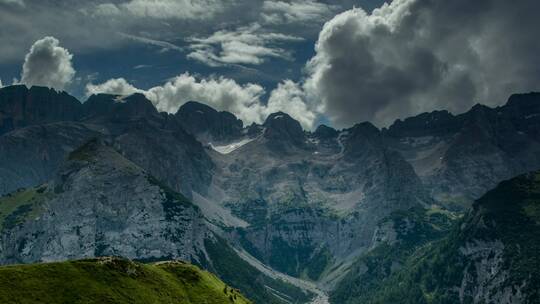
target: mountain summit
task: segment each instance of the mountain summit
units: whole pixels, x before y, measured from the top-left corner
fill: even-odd
[[[203,141],[210,142],[222,142],[239,138],[242,134],[243,122],[230,113],[225,111],[219,112],[212,108],[199,102],[189,101],[180,107],[175,115],[185,130]]]

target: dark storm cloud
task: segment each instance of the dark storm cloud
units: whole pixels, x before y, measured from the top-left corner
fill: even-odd
[[[424,111],[444,108],[456,112],[464,111],[477,102],[493,105],[503,103],[510,93],[540,89],[540,39],[540,19],[535,16],[540,9],[540,1],[480,0],[476,1],[462,0],[447,1],[441,0],[396,0],[368,15],[360,8],[342,13],[326,24],[320,35],[316,48],[317,53],[308,66],[309,74],[304,86],[313,103],[319,103],[321,111],[332,119],[337,126],[345,126],[364,120],[373,121],[380,125],[387,125],[395,119]]]

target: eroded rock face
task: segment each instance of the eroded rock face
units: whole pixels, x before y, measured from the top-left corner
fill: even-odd
[[[232,210],[235,215],[250,223],[249,227],[239,230],[234,236],[248,251],[273,267],[293,275],[299,275],[307,271],[312,279],[319,279],[324,271],[370,248],[378,221],[395,210],[430,204],[430,199],[410,165],[396,152],[389,150],[382,138],[380,131],[370,124],[362,124],[343,131],[321,130],[313,134],[305,133],[300,126],[282,113],[277,113],[269,116],[260,134],[255,140],[228,154],[212,153],[217,168],[212,187],[219,189],[220,196],[213,198]]]
[[[265,274],[242,259],[221,235],[222,231],[207,220],[199,208],[115,150],[111,143],[98,139],[93,139],[71,153],[52,179],[46,184],[14,192],[0,198],[0,264],[27,263],[58,261],[104,256],[120,256],[143,261],[170,260],[179,259],[195,263],[215,273],[230,284],[245,291],[260,303],[279,303],[281,298],[286,297],[296,301],[307,301],[309,294],[300,289]]]
[[[408,162],[412,164],[416,172],[430,191],[434,198],[452,208],[462,209],[470,205],[472,201],[494,187],[501,181],[529,171],[540,168],[540,145],[538,127],[540,123],[540,93],[512,95],[506,105],[496,108],[477,105],[466,113],[456,116],[444,111],[425,113],[418,116],[394,123],[389,129],[383,132],[388,139],[390,146],[399,151]]]
[[[20,221],[23,225],[4,223],[2,231],[2,249],[0,253],[0,263],[26,263],[40,261],[55,261],[88,257],[113,255],[145,260],[172,259],[197,260],[204,255],[204,239],[211,236],[198,209],[182,197],[163,186],[139,167],[96,139],[88,143],[70,154],[68,161],[49,184],[32,191],[36,191],[34,199],[20,206],[21,210],[13,215],[18,219],[11,219],[16,223]]]
[[[428,209],[398,213],[391,216],[393,227],[382,225],[379,234],[380,244],[355,262],[348,275],[339,282],[331,297],[336,303],[356,304],[373,302],[390,303],[397,299],[404,303],[537,303],[540,299],[540,280],[536,274],[538,270],[538,253],[540,249],[540,215],[537,211],[540,205],[540,172],[536,171],[502,182],[475,202],[472,209],[460,220],[446,210]],[[451,222],[442,220],[448,215]]]
[[[237,118],[231,113],[224,111],[219,112],[208,106],[194,101],[190,101],[181,106],[175,115],[175,117],[185,130],[189,133],[195,136],[202,142],[206,144],[210,142],[217,143],[236,139],[242,136],[243,126],[243,122]]]
[[[185,131],[174,116],[158,112],[149,100],[140,94],[121,96],[105,94],[93,95],[82,105],[74,98],[66,94],[39,87],[33,87],[29,90],[24,86],[13,86],[0,89],[0,117],[19,122],[11,125],[5,134],[0,133],[0,174],[0,194],[5,194],[22,187],[30,187],[45,182],[56,173],[60,165],[70,152],[83,143],[93,137],[106,138],[115,144],[116,149],[157,178],[175,190],[190,198],[192,192],[205,193],[211,181],[213,165],[200,142]]]
[[[34,86],[29,89],[23,85],[5,87],[0,90],[0,135],[18,128],[32,125],[64,121],[74,121],[78,119],[80,115],[81,104],[78,100],[64,92],[57,92],[56,90],[43,87],[38,87]]]
[[[461,303],[466,303],[469,299],[473,299],[473,303],[526,303],[524,295],[522,291],[522,286],[509,284],[510,271],[504,267],[504,245],[500,240],[487,242],[480,240],[479,239],[460,248],[460,252],[470,263],[463,271],[463,277],[459,289],[459,299]]]

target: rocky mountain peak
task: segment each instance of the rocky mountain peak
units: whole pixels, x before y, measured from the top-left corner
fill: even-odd
[[[218,111],[207,105],[193,101],[189,101],[180,107],[175,116],[183,128],[188,132],[204,142],[218,141],[216,142],[226,141],[240,137],[243,129],[243,122],[230,112],[224,111]]]
[[[344,145],[344,150],[345,154],[351,157],[358,157],[362,155],[367,155],[373,153],[374,150],[386,149],[382,138],[383,136],[380,130],[372,124],[368,122],[364,122],[353,126],[352,128],[346,129],[341,133],[341,139]]]
[[[320,139],[330,139],[335,138],[338,136],[339,132],[336,130],[326,125],[322,124],[323,125],[319,125],[313,134],[316,137]]]
[[[110,152],[109,149],[113,149],[102,139],[96,137],[89,140],[76,149],[71,152],[68,156],[68,161],[87,161],[93,159],[99,160],[103,160],[106,152]]]
[[[195,101],[189,101],[180,106],[180,107],[177,112],[178,116],[179,115],[183,113],[196,112],[200,111],[199,114],[205,114],[214,113],[212,114],[218,113],[218,111],[211,107],[203,103]]]
[[[514,94],[510,96],[506,104],[506,107],[513,108],[519,108],[525,111],[530,110],[527,112],[533,112],[535,113],[540,112],[540,92],[529,92],[531,93],[518,94]]]
[[[55,179],[54,184],[56,189],[65,189],[68,184],[80,183],[82,179],[93,179],[97,176],[117,176],[139,174],[144,174],[143,170],[119,154],[111,145],[101,138],[93,138],[82,145],[70,153],[65,163],[61,166]]]
[[[103,118],[112,122],[127,121],[143,117],[147,117],[159,114],[151,102],[143,94],[137,93],[128,96],[105,94],[98,94],[90,96],[84,104],[85,119],[96,119]]]
[[[294,144],[301,145],[305,142],[305,134],[299,122],[297,121],[287,114],[283,112],[277,112],[269,115],[263,125],[266,128],[264,136],[271,141],[282,142],[289,142]]]
[[[413,117],[407,118],[404,120],[398,119],[385,131],[389,136],[396,137],[407,137],[438,136],[443,136],[458,131],[461,126],[459,119],[446,110],[436,111],[423,113]]]
[[[0,134],[25,126],[62,121],[72,121],[77,120],[80,114],[81,103],[75,98],[64,92],[59,92],[50,88],[34,86],[29,89],[24,85],[15,85],[0,88]]]

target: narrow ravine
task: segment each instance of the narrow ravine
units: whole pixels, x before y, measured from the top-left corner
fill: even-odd
[[[235,249],[235,250],[239,256],[251,265],[256,268],[263,273],[271,277],[276,279],[280,279],[297,287],[301,289],[315,294],[315,296],[309,304],[329,304],[329,299],[328,295],[315,284],[315,283],[297,278],[293,277],[275,270],[266,265],[265,265],[255,258],[248,253],[242,250]]]

